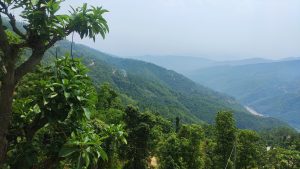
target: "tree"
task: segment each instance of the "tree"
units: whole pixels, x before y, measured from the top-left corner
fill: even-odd
[[[186,169],[182,160],[181,146],[181,142],[180,140],[175,133],[171,133],[164,141],[163,139],[159,146],[160,147],[159,152],[159,168],[162,169]]]
[[[182,151],[182,158],[186,168],[192,168],[199,169],[203,167],[203,160],[201,150],[201,142],[204,137],[202,128],[198,125],[183,125],[180,130],[178,134],[178,136],[181,140],[182,146],[181,145]]]
[[[9,152],[7,157],[6,164],[13,168],[19,169],[40,168],[46,169],[51,168],[57,168],[61,164],[76,164],[79,166],[87,167],[93,164],[94,166],[99,158],[107,159],[106,155],[102,148],[102,142],[111,134],[104,134],[97,132],[93,126],[94,122],[90,124],[92,114],[95,113],[95,105],[97,101],[96,91],[91,81],[86,75],[87,69],[76,59],[72,60],[68,57],[61,59],[57,59],[55,66],[43,67],[39,68],[35,73],[28,74],[21,82],[16,91],[15,100],[13,106],[13,122],[11,126],[8,139],[10,143],[8,147]],[[74,163],[78,158],[80,162]]]
[[[300,168],[300,152],[295,150],[284,149],[279,147],[275,147],[277,148],[274,148],[269,151],[268,152],[268,157],[267,159],[268,163],[266,164],[266,168],[291,169],[296,169]]]
[[[127,163],[125,164],[124,169],[146,169],[147,167],[147,158],[149,155],[149,148],[150,134],[151,126],[149,125],[151,121],[150,120],[150,116],[146,114],[142,113],[139,112],[137,108],[130,106],[128,106],[125,111],[124,121],[125,121],[128,137],[127,142],[128,140],[128,146],[126,146],[125,151]]]
[[[104,83],[103,86],[102,84],[98,93],[98,102],[97,107],[98,109],[107,110],[111,108],[120,108],[120,104],[121,105],[118,93],[114,90],[113,89],[109,84],[110,83]]]
[[[220,157],[220,168],[224,168],[230,160],[229,158],[231,153],[234,148],[234,146],[236,139],[236,130],[235,121],[233,117],[233,114],[229,112],[218,112],[216,117],[215,126],[216,144],[217,142],[216,148],[216,152]]]
[[[173,168],[188,169],[192,168],[195,169],[200,169],[204,167],[201,149],[201,143],[204,136],[201,126],[197,125],[182,125],[182,126],[178,133],[172,133],[167,139],[163,140],[160,144],[159,154],[160,168],[165,169]]]
[[[205,141],[203,145],[204,155],[204,163],[205,169],[215,169],[219,166],[217,166],[219,158],[218,160],[215,149],[216,147],[216,143],[212,139],[208,137]]]
[[[87,37],[95,39],[96,34],[100,34],[104,38],[109,29],[106,21],[103,17],[103,15],[107,10],[97,7],[88,8],[86,4],[71,11],[69,15],[64,15],[58,14],[62,0],[0,0],[0,54],[1,60],[0,60],[2,72],[1,78],[0,101],[0,164],[3,163],[6,154],[7,142],[6,138],[12,115],[12,110],[13,94],[16,86],[25,74],[33,70],[36,65],[39,64],[45,52],[58,41],[63,39],[67,36],[74,32],[78,33],[81,38]],[[23,26],[24,30],[22,28],[18,27],[16,19],[10,10],[11,9],[17,9],[21,10],[21,16],[27,24]],[[30,56],[22,63],[20,59],[20,53],[26,49],[30,51]],[[10,38],[10,33],[18,37],[19,41],[12,41]],[[3,16],[7,17],[9,21],[9,25],[4,25],[4,21]],[[8,27],[12,28],[9,31]]]
[[[260,160],[261,154],[261,150],[264,149],[265,149],[265,147],[260,145],[259,140],[260,142],[260,139],[258,135],[255,131],[247,130],[241,130],[238,134],[238,139],[237,152],[238,156],[237,161],[237,166],[236,168],[246,169],[250,168],[254,168],[257,167]]]

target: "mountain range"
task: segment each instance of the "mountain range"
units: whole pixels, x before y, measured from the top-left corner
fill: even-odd
[[[266,116],[269,116],[284,120],[294,127],[300,130],[300,112],[299,114],[300,106],[300,60],[293,60],[289,59],[283,61],[264,63],[233,66],[217,66],[198,70],[191,73],[187,76],[194,80],[217,91],[225,93],[234,97],[243,104]]]
[[[272,60],[260,58],[253,58],[237,60],[222,61],[218,61],[202,57],[180,56],[169,55],[165,56],[151,56],[150,55],[146,56],[133,57],[134,59],[141,60],[147,62],[153,63],[168,69],[173,70],[180,73],[185,75],[189,75],[191,73],[200,69],[212,67],[217,66],[227,65],[230,66],[243,65],[250,64],[265,63],[276,62],[276,60]],[[300,59],[298,58],[286,58],[289,59]]]
[[[216,91],[224,93],[237,99],[249,111],[255,114],[278,118],[287,122],[291,125],[299,130],[300,128],[300,115],[298,111],[300,107],[300,86],[299,88],[300,80],[300,57],[291,57],[278,60],[274,60],[259,58],[253,58],[240,60],[222,61],[216,61],[204,58],[180,56],[145,56],[136,58],[160,65],[183,74],[198,83],[199,83]],[[193,64],[190,64],[190,60],[193,60]]]
[[[232,97],[212,90],[196,83],[184,76],[172,70],[169,70],[151,63],[138,60],[121,58],[107,54],[85,46],[76,44],[74,47],[74,57],[81,57],[90,70],[89,74],[97,86],[108,81],[115,89],[124,94],[130,101],[144,110],[150,110],[160,114],[169,119],[173,120],[179,116],[184,122],[191,123],[213,123],[215,116],[218,111],[232,111],[236,117],[238,127],[253,129],[257,130],[282,126],[287,126],[287,124],[274,118],[257,116],[252,114],[248,111],[236,100]],[[63,41],[57,44],[58,51],[61,55],[69,51],[70,47],[70,42]],[[47,52],[47,58],[55,59],[55,49],[53,48]]]

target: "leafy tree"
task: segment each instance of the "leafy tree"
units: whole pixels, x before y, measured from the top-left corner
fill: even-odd
[[[97,113],[95,118],[103,119],[107,124],[113,124],[117,125],[120,124],[124,124],[123,119],[124,113],[124,109],[120,98],[120,94],[115,91],[109,83],[104,83],[97,92],[98,94],[98,101],[96,105],[96,107],[99,112],[100,113]]]
[[[180,140],[175,133],[171,133],[168,138],[161,142],[159,148],[160,146],[159,153],[159,161],[160,163],[159,168],[162,169],[185,169],[185,168],[182,157],[181,148],[181,142]]]
[[[33,74],[28,75],[21,83],[17,90],[14,104],[13,123],[10,130],[9,140],[8,155],[7,165],[17,169],[20,168],[24,169],[28,168],[41,168],[45,169],[52,168],[57,168],[65,166],[76,166],[82,168],[86,168],[92,165],[96,165],[99,158],[107,159],[107,156],[102,147],[103,139],[111,135],[109,133],[102,134],[96,130],[90,122],[92,113],[95,113],[95,105],[97,101],[96,93],[91,81],[86,75],[87,69],[77,60],[72,60],[67,57],[58,60],[54,66],[39,69]]]
[[[204,137],[202,128],[198,125],[183,125],[180,130],[178,134],[178,136],[181,140],[182,146],[182,157],[183,161],[185,164],[186,168],[192,168],[199,169],[204,167],[203,164],[203,156],[201,150],[201,141],[202,141]]]
[[[120,108],[121,106],[119,95],[109,84],[110,83],[104,83],[101,87],[99,92],[98,95],[98,101],[97,108],[106,110],[112,108]]]
[[[216,154],[216,142],[211,138],[206,138],[203,144],[203,147],[204,157],[203,157],[205,169],[217,169],[218,161],[219,160],[217,155]]]
[[[285,149],[278,147],[272,149],[268,152],[268,156],[266,164],[266,168],[291,169],[298,169],[300,166],[300,152],[295,150],[291,150]]]
[[[106,153],[103,149],[102,144],[103,137],[101,137],[93,131],[89,125],[85,125],[85,126],[75,132],[71,133],[71,135],[67,142],[63,145],[59,153],[59,157],[64,159],[61,164],[61,168],[66,167],[77,168],[81,168],[86,169],[92,166],[97,166],[98,160],[100,157],[104,160],[108,160],[107,154]],[[51,167],[54,168],[58,168],[57,166],[55,167]],[[46,166],[42,166],[41,168],[45,167]],[[105,136],[108,137],[109,135]]]
[[[292,145],[294,141],[297,141],[298,133],[294,129],[285,127],[278,127],[276,128],[270,129],[268,130],[260,131],[260,134],[263,140],[265,140],[268,146],[279,146],[285,148],[287,148]]]
[[[240,130],[238,134],[237,156],[237,164],[236,168],[238,168],[245,169],[258,167],[262,153],[261,151],[266,148],[259,143],[260,139],[260,138],[256,132],[255,131],[247,130]]]
[[[13,95],[16,85],[21,81],[22,77],[32,70],[40,62],[43,57],[44,53],[58,41],[63,39],[74,31],[79,34],[81,38],[87,37],[95,39],[96,35],[100,33],[103,38],[108,31],[108,27],[103,15],[107,10],[97,7],[88,8],[86,3],[81,7],[71,10],[69,15],[59,14],[60,4],[64,1],[60,0],[0,0],[0,7],[0,60],[2,72],[0,78],[1,83],[0,96],[0,117],[1,121],[0,126],[0,163],[2,163],[5,158],[7,143],[6,137],[11,119],[12,115],[12,109]],[[20,9],[22,19],[27,23],[22,30],[17,24],[15,17],[9,9]],[[20,53],[26,49],[30,51],[30,55],[23,63],[20,59]],[[8,30],[6,25],[4,25],[3,16],[8,17],[10,30]],[[18,40],[12,40],[10,34],[12,34],[16,36]]]
[[[127,138],[128,142],[127,146],[122,148],[124,149],[123,156],[127,157],[124,159],[126,162],[124,168],[127,169],[143,168],[147,168],[148,166],[147,160],[149,159],[151,155],[154,156],[158,153],[157,145],[163,138],[163,134],[171,132],[171,123],[168,121],[157,115],[155,115],[149,112],[144,112],[142,113],[138,111],[138,109],[132,106],[128,106],[125,111],[124,120],[126,126],[126,130],[128,134]]]
[[[173,132],[173,127],[170,121],[167,120],[160,116],[161,115],[150,113],[152,112],[146,112],[146,113],[150,118],[151,123],[149,123],[150,125],[151,130],[150,133],[150,140],[149,145],[150,151],[150,155],[156,157],[159,153],[159,146],[158,146],[162,140],[165,140],[167,134]]]
[[[97,128],[98,132],[96,133],[101,133],[102,138],[107,138],[103,140],[103,144],[102,146],[105,151],[107,155],[107,160],[101,158],[98,162],[98,168],[105,169],[113,169],[121,167],[120,162],[120,156],[119,158],[121,145],[123,145],[127,144],[127,140],[126,139],[127,133],[125,133],[122,124],[116,125],[115,124],[109,125],[97,122],[99,120],[94,120],[93,124],[97,124]]]
[[[183,125],[177,134],[173,133],[165,140],[163,140],[160,144],[159,156],[160,162],[160,168],[165,169],[175,167],[175,168],[186,169],[192,168],[199,169],[204,167],[203,155],[201,149],[201,142],[204,137],[202,128],[197,125]]]
[[[216,152],[220,159],[220,163],[218,167],[223,168],[227,165],[227,162],[231,162],[229,158],[231,153],[234,148],[235,143],[236,139],[236,130],[235,121],[233,117],[233,114],[229,112],[218,112],[216,118],[215,124],[215,128],[216,144],[217,142],[216,148]]]
[[[128,145],[125,149],[125,154],[127,162],[124,167],[124,169],[135,169],[137,168],[142,169],[146,169],[147,167],[147,159],[149,155],[149,149],[150,131],[151,129],[149,124],[150,122],[150,117],[146,114],[140,113],[137,109],[137,108],[130,106],[128,106],[125,111],[125,115],[124,120],[125,122],[128,135]]]

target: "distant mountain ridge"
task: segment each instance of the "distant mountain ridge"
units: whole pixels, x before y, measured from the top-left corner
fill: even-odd
[[[260,58],[254,58],[237,60],[225,61],[218,61],[205,58],[201,57],[179,56],[170,56],[172,55],[164,56],[151,56],[147,55],[149,56],[132,57],[135,59],[144,61],[149,62],[180,73],[187,75],[197,70],[216,66],[226,65],[230,66],[243,65],[251,64],[264,63],[276,62],[276,60],[272,60]]]
[[[127,59],[115,57],[90,48],[83,45],[74,45],[74,55],[77,57],[82,57],[84,62],[91,70],[89,74],[98,85],[104,82],[109,82],[117,89],[131,98],[136,101],[138,106],[142,109],[147,109],[159,113],[168,118],[174,119],[178,116],[182,118],[184,122],[189,122],[198,123],[202,121],[213,124],[215,115],[218,111],[225,110],[233,111],[237,120],[237,123],[240,128],[258,129],[271,128],[278,126],[288,126],[284,123],[274,118],[266,118],[252,115],[233,98],[211,90],[195,83],[182,75],[170,70],[165,69],[156,65],[149,63],[132,59]],[[60,54],[68,53],[70,45],[69,42],[63,41],[57,44]],[[55,52],[53,48],[46,54],[49,56],[54,55]]]

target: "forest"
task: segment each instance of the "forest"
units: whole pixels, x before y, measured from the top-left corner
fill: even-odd
[[[14,97],[12,125],[9,130],[8,140],[9,144],[5,164],[5,168],[42,168],[96,168],[112,169],[119,168],[129,169],[158,168],[164,169],[237,168],[296,168],[300,167],[300,134],[289,128],[275,128],[271,130],[256,131],[237,128],[232,112],[218,112],[213,125],[205,124],[183,124],[180,118],[176,118],[171,121],[156,113],[148,111],[140,111],[136,106],[123,104],[131,101],[124,101],[124,97],[113,89],[110,84],[105,83],[100,86],[94,86],[92,81],[86,74],[88,70],[79,59],[72,59],[67,56],[59,58],[52,66],[39,66],[37,70],[25,76],[18,86]]]
[[[95,40],[97,34],[104,38],[109,31],[108,24],[103,15],[108,11],[100,7],[89,7],[86,3],[81,7],[73,8],[68,15],[59,14],[60,4],[64,1],[54,0],[0,0],[0,90],[0,168],[7,169],[131,169],[248,169],[256,168],[273,169],[300,169],[300,134],[288,126],[262,128],[255,130],[237,128],[235,112],[221,110],[215,113],[214,119],[209,123],[202,121],[188,121],[180,116],[172,116],[161,113],[164,109],[157,112],[145,107],[139,108],[137,102],[144,101],[137,99],[145,96],[132,98],[126,93],[107,82],[95,83],[94,73],[91,78],[89,66],[85,64],[83,58],[76,58],[71,44],[70,51],[63,55],[57,51],[53,53],[52,58],[41,63],[46,54],[57,42],[74,33],[78,33],[81,38],[90,38]],[[21,9],[21,17],[26,21],[24,25],[19,25],[11,9]]]

